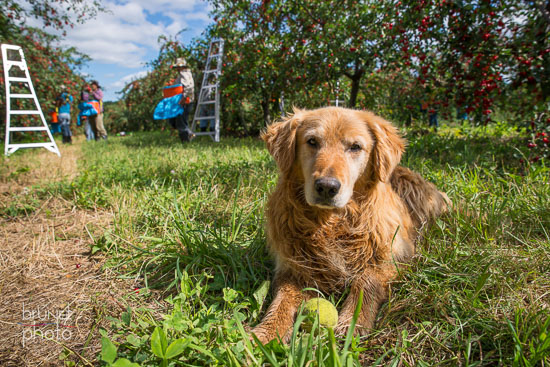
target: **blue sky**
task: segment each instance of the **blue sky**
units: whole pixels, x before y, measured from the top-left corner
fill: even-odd
[[[183,29],[188,29],[180,35],[180,40],[187,45],[191,39],[200,35],[212,21],[209,17],[209,6],[205,0],[145,0],[123,1],[104,0],[102,3],[110,12],[99,14],[97,18],[80,25],[76,25],[74,29],[67,28],[67,35],[60,43],[64,46],[74,46],[93,59],[80,71],[90,79],[96,79],[104,89],[105,95],[104,101],[115,100],[119,98],[116,92],[120,91],[126,83],[145,74],[147,70],[145,63],[155,58],[158,54],[159,46],[157,40],[160,35],[174,35]]]

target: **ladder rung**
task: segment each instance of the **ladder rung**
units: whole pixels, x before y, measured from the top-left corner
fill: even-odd
[[[32,84],[32,80],[29,74],[29,70],[23,53],[23,49],[19,46],[3,44],[1,46],[2,60],[4,67],[4,73],[6,86],[7,108],[6,142],[5,149],[5,154],[9,155],[21,148],[29,148],[42,147],[60,156],[60,153],[46,123],[38,100]],[[44,140],[47,132],[48,141],[19,144],[10,143],[11,134],[19,132],[40,132]],[[10,115],[40,115],[42,126],[10,126]],[[11,98],[16,99],[34,99],[34,105],[21,107],[15,110],[11,109],[10,102]],[[10,83],[19,83],[23,83],[20,87],[27,86],[29,90],[18,90],[13,93],[10,90]],[[16,60],[10,60],[7,50],[14,50],[19,52],[20,58]],[[10,75],[10,67],[17,67],[25,73],[14,73]],[[36,110],[25,109],[34,107]],[[26,120],[32,120],[30,117]]]
[[[30,114],[39,114],[42,112],[38,110],[14,110],[16,111],[11,111],[8,113],[17,115]]]
[[[30,82],[30,80],[25,77],[8,77],[7,79],[8,83],[9,81],[22,82]]]
[[[56,145],[53,143],[45,142],[41,142],[39,143],[34,143],[14,144],[8,144],[8,149],[13,148],[23,148],[42,147],[48,147],[56,148]]]
[[[2,50],[14,50],[16,51],[21,50],[21,46],[6,44],[2,44],[1,46]],[[222,39],[220,38],[219,38],[217,39]]]
[[[26,68],[26,63],[23,61],[12,61],[6,60],[6,67],[9,68],[12,66],[17,66],[22,70]]]
[[[10,98],[32,98],[35,96],[32,94],[12,94],[11,93]]]
[[[215,142],[219,142],[219,115],[218,111],[219,97],[218,93],[219,79],[221,74],[224,45],[224,39],[215,39],[210,41],[210,44],[205,67],[203,71],[203,79],[199,96],[195,111],[195,116],[193,119],[192,128],[195,129],[200,121],[215,121],[215,131],[202,132],[194,132],[198,136],[210,136]],[[203,116],[202,113],[214,113],[214,115]],[[215,96],[211,92],[216,92]],[[211,109],[213,105],[214,111]]]
[[[13,131],[43,131],[50,130],[46,127],[42,126],[37,126],[39,127],[9,127],[10,132]]]

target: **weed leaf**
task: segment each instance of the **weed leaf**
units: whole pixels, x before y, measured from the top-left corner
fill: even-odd
[[[180,354],[186,349],[190,342],[189,340],[179,339],[177,339],[170,344],[166,350],[166,359],[170,359],[175,357]]]
[[[101,355],[101,360],[105,361],[106,363],[111,364],[113,363],[117,355],[117,347],[107,338],[102,336],[101,341],[102,348]]]
[[[135,363],[132,362],[127,359],[123,358],[121,358],[116,361],[116,362],[112,364],[112,367],[139,367],[139,364]]]
[[[165,359],[166,358],[166,354],[167,342],[165,334],[162,328],[156,327],[152,335],[151,340],[151,348],[153,352],[157,357]]]
[[[253,294],[253,296],[257,304],[259,309],[261,309],[269,291],[270,285],[270,281],[267,280],[263,282]]]

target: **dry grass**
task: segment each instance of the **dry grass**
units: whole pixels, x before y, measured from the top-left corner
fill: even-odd
[[[83,142],[83,137],[80,136],[74,139],[75,144],[69,145],[60,145],[59,147],[61,154],[60,158],[45,149],[36,149],[17,152],[13,156],[3,158],[2,167],[0,171],[0,195],[12,194],[17,193],[29,186],[38,184],[55,182],[73,179],[78,173],[77,161],[81,158],[80,147]]]
[[[69,359],[79,359],[85,366],[90,361],[94,361],[99,348],[98,328],[106,323],[105,315],[118,316],[127,306],[120,301],[133,291],[134,282],[115,279],[114,275],[102,269],[103,258],[90,255],[90,246],[94,238],[112,223],[113,214],[105,210],[83,210],[76,207],[70,201],[54,196],[41,199],[39,208],[27,215],[0,218],[0,366],[56,366],[65,363],[58,358],[64,350],[71,349]],[[29,152],[7,159],[0,178],[0,197],[5,204],[15,196],[32,192],[31,186],[74,178],[78,172],[77,162],[80,156],[81,138],[73,146],[60,146],[63,157],[59,158],[45,150]],[[29,167],[22,171],[20,167]]]

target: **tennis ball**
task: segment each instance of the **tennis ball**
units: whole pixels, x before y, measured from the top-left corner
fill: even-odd
[[[304,312],[316,318],[318,313],[319,317],[319,321],[320,325],[327,327],[333,328],[337,326],[338,320],[338,314],[337,310],[333,304],[329,301],[325,299],[321,298],[313,298],[304,303]],[[308,317],[304,322],[302,326],[305,330],[310,331],[313,324],[313,317]]]

